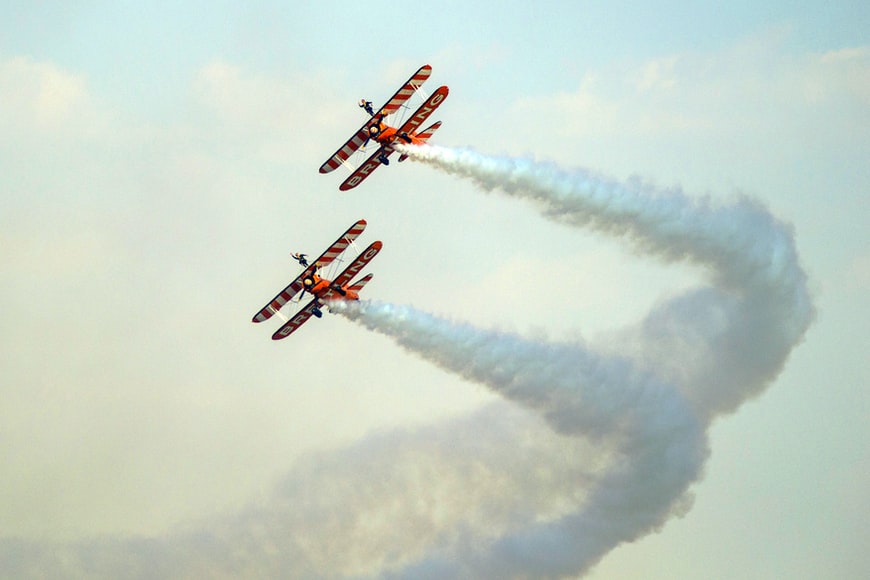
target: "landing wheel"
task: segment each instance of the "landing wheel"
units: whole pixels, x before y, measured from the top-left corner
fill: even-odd
[[[315,317],[320,318],[324,315],[323,314],[321,310],[318,308],[316,307],[312,309],[312,313]]]
[[[413,142],[411,137],[406,133],[405,134],[404,132],[400,134],[400,138],[404,140],[406,143],[410,144]]]
[[[389,160],[387,156],[382,154],[382,155],[379,156],[379,160],[383,165],[388,166],[389,164]]]

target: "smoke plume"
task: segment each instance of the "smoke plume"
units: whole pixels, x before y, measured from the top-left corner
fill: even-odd
[[[60,544],[11,539],[0,542],[0,567],[9,577],[172,578],[558,578],[582,576],[614,548],[660,529],[670,518],[687,513],[691,505],[691,486],[702,474],[708,451],[707,431],[712,421],[760,393],[774,380],[813,320],[814,311],[791,231],[759,203],[745,197],[719,204],[675,190],[660,191],[639,182],[621,183],[581,170],[569,170],[527,159],[489,157],[473,151],[430,147],[405,147],[402,152],[418,161],[472,182],[481,189],[528,202],[547,219],[622,239],[636,252],[666,263],[688,262],[697,268],[702,284],[655,306],[637,325],[595,345],[579,340],[549,342],[438,317],[410,306],[373,302],[338,303],[333,310],[369,329],[391,338],[403,349],[491,392],[494,402],[467,416],[421,428],[375,433],[349,447],[303,458],[271,493],[239,511],[148,538],[100,538]]]
[[[402,148],[411,158],[473,182],[478,188],[530,201],[547,219],[625,239],[635,251],[669,263],[685,261],[698,266],[710,283],[674,298],[654,309],[633,332],[625,332],[620,354],[576,342],[550,343],[446,320],[406,306],[368,302],[341,304],[336,310],[365,327],[393,338],[402,348],[540,415],[556,433],[612,444],[619,458],[591,487],[584,503],[554,519],[530,518],[524,526],[487,539],[464,537],[465,543],[445,544],[414,563],[396,568],[395,577],[562,577],[582,574],[614,547],[634,540],[662,526],[671,515],[685,508],[688,487],[700,476],[707,451],[706,429],[715,416],[735,410],[740,404],[763,390],[780,372],[791,350],[801,341],[815,314],[789,227],[775,219],[760,203],[745,197],[718,206],[708,199],[692,199],[679,190],[658,191],[639,182],[623,184],[582,170],[565,171],[553,165],[526,159],[488,157],[474,151],[427,146]]]

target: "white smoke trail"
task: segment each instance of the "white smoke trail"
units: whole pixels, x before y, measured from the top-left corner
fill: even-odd
[[[637,250],[670,262],[686,260],[700,266],[711,276],[712,288],[702,289],[652,313],[644,326],[647,331],[668,334],[671,341],[684,343],[687,331],[693,334],[690,347],[697,351],[703,348],[720,363],[723,356],[741,358],[731,362],[738,375],[727,390],[713,383],[699,392],[696,384],[690,396],[700,400],[699,411],[709,414],[732,411],[749,396],[756,394],[778,373],[791,349],[799,342],[814,317],[814,309],[807,287],[807,281],[798,259],[791,227],[777,220],[758,202],[742,196],[729,205],[715,205],[707,198],[691,199],[679,190],[657,191],[638,182],[626,184],[599,177],[586,170],[565,171],[553,165],[520,158],[484,156],[470,149],[425,146],[401,148],[410,157],[444,171],[468,179],[486,191],[499,190],[512,197],[534,201],[544,216],[559,222],[628,238]],[[704,325],[696,320],[703,316]]]
[[[457,546],[444,547],[441,553],[397,573],[398,577],[505,577],[529,575],[536,577],[560,577],[584,571],[616,544],[632,540],[662,525],[673,509],[681,507],[680,500],[690,483],[696,479],[706,454],[706,439],[702,428],[679,391],[624,359],[600,356],[578,343],[548,344],[450,322],[407,307],[373,303],[348,303],[335,306],[335,310],[395,339],[401,346],[462,377],[482,383],[505,397],[540,413],[557,432],[617,442],[617,452],[629,459],[597,482],[584,508],[554,521],[529,522],[525,529],[506,534],[479,552],[461,555]]]
[[[368,577],[423,578],[555,578],[582,575],[614,547],[646,535],[689,507],[687,490],[703,471],[709,422],[760,392],[777,376],[794,346],[800,342],[814,315],[789,228],[772,217],[762,205],[745,198],[720,206],[673,191],[656,191],[637,183],[624,184],[530,160],[487,157],[474,152],[429,147],[407,150],[413,158],[474,181],[484,189],[531,201],[547,218],[629,239],[635,248],[664,261],[691,261],[711,282],[654,308],[638,326],[619,335],[619,344],[549,343],[454,322],[405,306],[366,302],[335,305],[335,311],[393,339],[405,349],[498,394],[502,399],[471,416],[417,430],[402,430],[371,436],[345,450],[320,454],[298,464],[272,495],[238,513],[151,538],[111,538],[61,545],[13,540],[0,541],[0,567],[11,577],[172,578],[273,577],[310,578]]]
[[[562,577],[585,572],[617,544],[633,540],[661,526],[677,507],[691,483],[699,476],[706,453],[706,428],[715,415],[736,409],[747,398],[760,392],[780,372],[790,351],[801,339],[815,315],[790,230],[759,204],[744,197],[729,205],[715,206],[707,199],[693,200],[679,191],[658,192],[639,183],[623,184],[582,171],[566,172],[552,165],[524,159],[486,157],[474,151],[427,147],[403,148],[412,158],[473,181],[480,188],[534,201],[545,216],[564,223],[630,239],[637,249],[666,261],[687,260],[702,267],[713,284],[674,299],[651,312],[628,348],[633,358],[608,356],[579,343],[546,343],[454,323],[407,307],[373,303],[342,304],[335,309],[369,328],[389,336],[407,350],[541,414],[557,432],[616,442],[624,459],[596,484],[582,508],[553,521],[530,521],[524,529],[507,531],[494,541],[475,540],[475,551],[458,543],[442,545],[415,564],[394,571],[397,577]]]

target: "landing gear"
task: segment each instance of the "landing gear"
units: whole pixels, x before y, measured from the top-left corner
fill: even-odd
[[[404,133],[399,134],[399,137],[407,143],[410,144],[413,142],[412,139],[407,133],[403,132]]]
[[[320,318],[322,318],[323,314],[321,310],[317,307],[313,307],[315,308],[312,308],[312,313],[315,317]]]
[[[383,165],[388,166],[389,164],[389,160],[387,155],[385,154],[381,154],[378,158],[378,159]]]

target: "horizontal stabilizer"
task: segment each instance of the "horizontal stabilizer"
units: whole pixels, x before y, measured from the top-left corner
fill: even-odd
[[[373,278],[373,274],[371,272],[348,288],[350,290],[359,293],[368,282]]]

